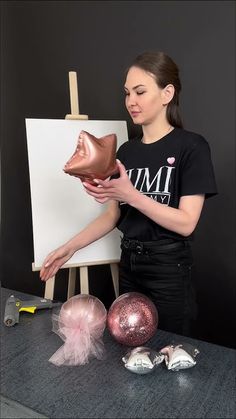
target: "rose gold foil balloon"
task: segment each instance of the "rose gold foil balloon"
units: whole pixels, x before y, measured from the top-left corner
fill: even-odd
[[[108,311],[107,320],[107,327],[113,338],[120,343],[129,346],[138,346],[142,345],[150,339],[156,332],[158,324],[158,312],[153,302],[143,294],[135,292],[131,292],[122,295],[115,300]]]
[[[83,181],[87,181],[93,184],[93,179],[101,179],[103,180],[116,173],[118,170],[116,162],[116,154],[117,138],[115,134],[111,134],[100,138],[98,138],[85,131],[81,131],[79,137],[76,149],[73,155],[65,165],[63,171],[68,174],[79,178]]]
[[[99,359],[102,359],[104,354],[104,346],[102,341],[102,337],[106,324],[107,312],[102,302],[97,298],[91,295],[84,294],[80,294],[72,297],[62,305],[59,315],[53,315],[53,331],[59,335],[65,343],[49,360],[51,362],[56,365],[77,365],[87,363],[90,357],[94,356]]]

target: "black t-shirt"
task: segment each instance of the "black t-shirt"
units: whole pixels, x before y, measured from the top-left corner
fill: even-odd
[[[141,138],[130,140],[122,144],[117,153],[117,157],[124,165],[128,175],[135,188],[148,197],[158,202],[171,207],[178,208],[181,196],[203,194],[207,198],[216,194],[217,190],[209,145],[207,141],[200,135],[178,128],[174,128],[171,132],[159,140],[150,144],[141,143]],[[121,214],[119,221],[118,219],[117,227],[127,238],[143,241],[150,241],[168,238],[181,239],[185,238],[177,233],[176,233],[163,228],[136,209],[123,202],[119,203]]]

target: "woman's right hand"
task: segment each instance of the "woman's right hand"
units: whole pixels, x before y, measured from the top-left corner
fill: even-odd
[[[70,248],[67,244],[65,244],[55,250],[48,255],[44,261],[43,265],[40,271],[40,276],[41,280],[46,282],[48,279],[52,278],[63,265],[72,257],[75,252],[75,251]]]

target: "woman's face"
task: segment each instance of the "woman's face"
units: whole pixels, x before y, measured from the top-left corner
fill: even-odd
[[[163,89],[159,88],[155,80],[155,76],[137,67],[131,67],[128,72],[126,79],[124,88],[126,96],[125,101],[126,107],[132,119],[135,124],[143,125],[147,125],[152,123],[158,118],[161,113],[166,113],[165,98],[163,94]]]

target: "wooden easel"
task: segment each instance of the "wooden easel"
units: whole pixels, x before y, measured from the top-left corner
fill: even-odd
[[[75,294],[76,268],[80,268],[80,290],[81,294],[89,294],[88,266],[93,266],[99,263],[91,263],[86,265],[71,265],[69,268],[68,289],[67,294],[67,300]],[[77,72],[69,72],[69,84],[70,94],[71,114],[67,114],[64,119],[71,120],[88,120],[88,115],[83,115],[79,114],[78,84],[77,83]],[[118,261],[109,262],[110,266],[114,289],[115,295],[117,298],[119,294],[118,283]],[[53,299],[54,293],[55,280],[55,276],[46,281],[44,297],[49,299]],[[107,262],[102,262],[102,261],[98,264],[107,264]]]

